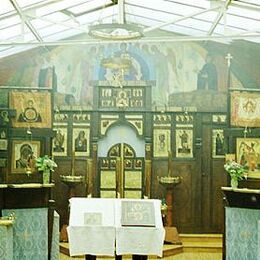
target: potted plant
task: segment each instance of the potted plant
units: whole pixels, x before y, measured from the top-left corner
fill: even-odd
[[[50,183],[50,179],[51,173],[57,165],[51,157],[47,155],[42,156],[44,157],[38,157],[36,160],[36,166],[39,172],[42,172],[43,176],[43,184],[45,184]]]
[[[229,173],[231,180],[231,187],[233,188],[237,188],[238,186],[238,181],[243,179],[245,176],[245,171],[246,171],[244,167],[240,164],[234,161],[227,161],[224,165],[224,169]]]

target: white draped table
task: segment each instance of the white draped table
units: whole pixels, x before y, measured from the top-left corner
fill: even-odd
[[[161,202],[158,200],[116,199],[86,198],[70,198],[70,217],[68,231],[70,250],[70,255],[73,256],[85,254],[88,255],[106,255],[110,256],[127,254],[146,255],[157,255],[161,257],[162,253],[165,234],[162,221],[160,208]],[[154,217],[155,221],[154,226],[122,226],[121,221],[121,206],[123,201],[135,202],[146,202],[151,203],[154,211]],[[102,216],[101,217],[100,223],[86,224],[85,219],[86,213]]]

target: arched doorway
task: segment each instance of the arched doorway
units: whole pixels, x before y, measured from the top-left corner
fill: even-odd
[[[100,141],[98,145],[99,149],[98,160],[98,190],[100,198],[114,198],[118,197],[125,198],[142,198],[144,194],[144,158],[145,142],[139,138],[137,138],[135,131],[128,125],[113,126],[109,129],[104,140]]]

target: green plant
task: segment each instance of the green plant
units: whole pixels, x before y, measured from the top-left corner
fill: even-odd
[[[43,172],[47,170],[54,171],[54,168],[58,166],[57,165],[51,157],[47,155],[46,155],[42,157],[38,157],[36,160],[36,166],[38,170],[39,171],[43,171]]]
[[[231,178],[239,180],[242,180],[244,176],[244,174],[246,171],[244,167],[240,164],[234,161],[229,161],[224,164],[224,168],[229,174]]]

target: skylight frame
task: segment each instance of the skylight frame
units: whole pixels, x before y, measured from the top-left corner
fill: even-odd
[[[95,0],[87,0],[87,2],[80,4],[80,5],[68,8],[65,9],[67,10],[73,14],[73,15],[77,16],[81,14],[85,13],[97,8],[101,8],[99,9],[105,8],[105,5],[110,4],[113,2],[110,0],[102,0],[102,5],[100,1],[99,2]],[[86,6],[87,8],[84,7]]]
[[[64,9],[67,10],[81,4],[94,3],[94,0],[35,0],[31,1],[27,0],[16,0],[22,9],[23,14],[31,14],[29,20],[42,37],[44,41],[55,39],[62,41],[65,38],[81,34],[88,31],[87,25],[107,21],[112,22],[118,20],[118,13],[115,11],[116,5],[104,8],[101,7],[106,4],[112,3],[112,0],[107,0],[99,5],[100,10],[91,11],[86,13],[78,12],[75,15],[76,20],[73,20],[68,14],[64,13],[64,17],[61,13]],[[210,0],[194,0],[190,1],[182,0],[158,0],[154,1],[146,0],[125,0],[125,13],[126,23],[139,23],[144,26],[149,27],[165,23],[169,20],[191,14],[196,11],[208,9],[212,7]],[[237,0],[229,5],[227,10],[213,32],[212,36],[221,35],[225,36],[240,33],[245,35],[254,29],[260,28],[260,19],[258,19],[260,11],[260,0],[258,5],[254,0],[250,1],[246,0]],[[0,40],[7,40],[20,41],[19,38],[33,42],[37,42],[35,38],[24,23],[22,27],[22,21],[12,6],[9,7],[0,16],[0,35],[4,35]],[[174,33],[179,34],[181,31],[183,35],[199,36],[206,35],[208,26],[213,24],[218,12],[212,11],[208,13],[202,13],[171,25],[166,25],[161,28],[164,31],[169,30],[169,33]],[[45,11],[45,15],[41,18],[32,15],[38,10]],[[136,13],[131,11],[137,8],[144,11],[139,17],[140,12]],[[25,32],[24,35],[14,33],[13,28],[18,32]],[[148,17],[146,13],[150,13],[153,17]],[[8,29],[11,33],[7,37]],[[209,13],[216,14],[211,17]],[[223,5],[226,1],[220,1]],[[247,40],[253,41],[251,37]],[[202,28],[204,24],[207,28]],[[177,5],[180,11],[176,9]],[[2,2],[7,0],[0,0]],[[76,29],[77,25],[79,29]]]

